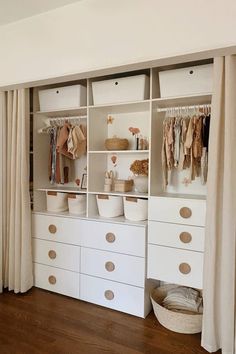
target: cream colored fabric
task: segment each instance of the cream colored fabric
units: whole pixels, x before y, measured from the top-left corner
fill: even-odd
[[[212,105],[212,113],[209,144],[209,164],[208,181],[207,204],[206,237],[204,263],[204,307],[202,341],[202,346],[211,353],[222,347],[222,354],[235,354],[235,292],[236,234],[236,134],[236,55],[223,58],[216,58],[214,65],[214,91]]]
[[[1,224],[2,260],[2,280],[3,286],[15,292],[25,292],[31,288],[33,284],[32,267],[31,234],[31,216],[29,190],[29,91],[24,89],[11,91],[0,93],[1,134],[4,139],[1,141],[2,147],[2,158],[1,162],[2,166],[1,186],[2,194],[1,203],[3,223]]]

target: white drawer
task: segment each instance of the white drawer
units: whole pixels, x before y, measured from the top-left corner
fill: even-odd
[[[81,234],[81,245],[87,247],[110,251],[115,252],[132,255],[143,257],[145,257],[146,245],[146,227],[142,227],[125,225],[110,223],[91,221],[87,221],[86,227],[88,231]]]
[[[86,105],[86,87],[81,85],[73,85],[69,86],[59,87],[56,88],[43,90],[39,90],[39,96],[40,110],[43,111],[56,110],[60,109],[73,108]]]
[[[58,293],[72,297],[79,298],[79,274],[69,271],[40,264],[34,263],[34,280],[35,286],[41,288]]]
[[[205,229],[202,227],[165,223],[153,221],[149,221],[148,228],[148,243],[153,244],[166,246],[171,247],[180,248],[197,251],[204,252],[204,243]]]
[[[213,77],[213,64],[207,64],[205,65],[201,65],[183,68],[163,71],[159,73],[160,87],[161,97],[166,97],[181,96],[195,94],[212,93]]]
[[[61,217],[44,215],[38,214],[33,214],[32,227],[32,236],[36,238],[45,239],[51,241],[55,241],[70,244],[80,245],[80,239],[82,234],[86,232],[85,228],[86,220],[82,220],[70,218],[65,218]]]
[[[107,280],[97,278],[81,274],[80,277],[80,299],[100,305],[141,317],[145,317],[144,304],[144,289]]]
[[[185,250],[176,249],[165,247],[153,245],[148,245],[148,278],[156,279],[172,283],[198,288],[202,288],[203,264],[203,253],[196,252]]]
[[[205,200],[191,199],[176,198],[166,197],[151,197],[149,200],[149,220],[177,223],[189,225],[201,226],[205,226],[206,202]]]
[[[132,285],[143,287],[145,279],[145,259],[143,258],[102,251],[95,250],[87,248],[81,248],[81,273],[99,277],[120,282]]]
[[[99,81],[92,82],[92,86],[93,96],[94,105],[104,104],[129,101],[135,101],[147,99],[149,98],[149,77],[145,75],[138,75],[126,77],[107,80]]]
[[[33,238],[33,254],[34,262],[56,267],[62,268],[68,270],[79,272],[80,258],[80,247],[76,246],[70,245],[49,241]]]

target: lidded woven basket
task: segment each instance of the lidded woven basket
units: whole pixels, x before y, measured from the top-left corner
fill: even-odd
[[[108,150],[127,150],[129,146],[129,142],[128,139],[124,138],[120,138],[114,137],[113,138],[109,138],[105,140],[105,148]]]

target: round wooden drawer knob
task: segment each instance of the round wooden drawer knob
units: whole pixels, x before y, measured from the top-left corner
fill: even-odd
[[[115,241],[116,238],[114,234],[109,232],[109,233],[106,234],[106,241],[110,243],[116,242]]]
[[[190,208],[186,207],[182,207],[179,212],[181,217],[186,219],[191,217],[192,216],[192,212]]]
[[[108,300],[113,300],[114,299],[114,295],[113,291],[109,290],[106,290],[104,294],[105,298]]]
[[[48,280],[51,285],[55,285],[56,283],[56,277],[52,275],[50,276],[49,276]]]
[[[111,272],[115,270],[115,266],[113,262],[109,261],[105,263],[105,269],[109,272]]]
[[[51,224],[52,225],[49,225],[48,229],[51,234],[55,234],[57,231],[57,227],[55,225]]]
[[[184,243],[190,243],[192,240],[192,235],[190,233],[186,232],[181,232],[179,236],[180,241]]]
[[[187,263],[181,263],[179,266],[179,271],[183,274],[189,274],[191,271],[191,266]]]
[[[52,250],[51,249],[48,253],[49,258],[51,259],[55,259],[57,255],[56,256],[56,251]]]

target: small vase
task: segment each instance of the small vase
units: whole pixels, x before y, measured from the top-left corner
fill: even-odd
[[[148,176],[142,175],[138,175],[140,176],[135,176],[134,181],[135,191],[143,193],[147,193],[148,191]]]

